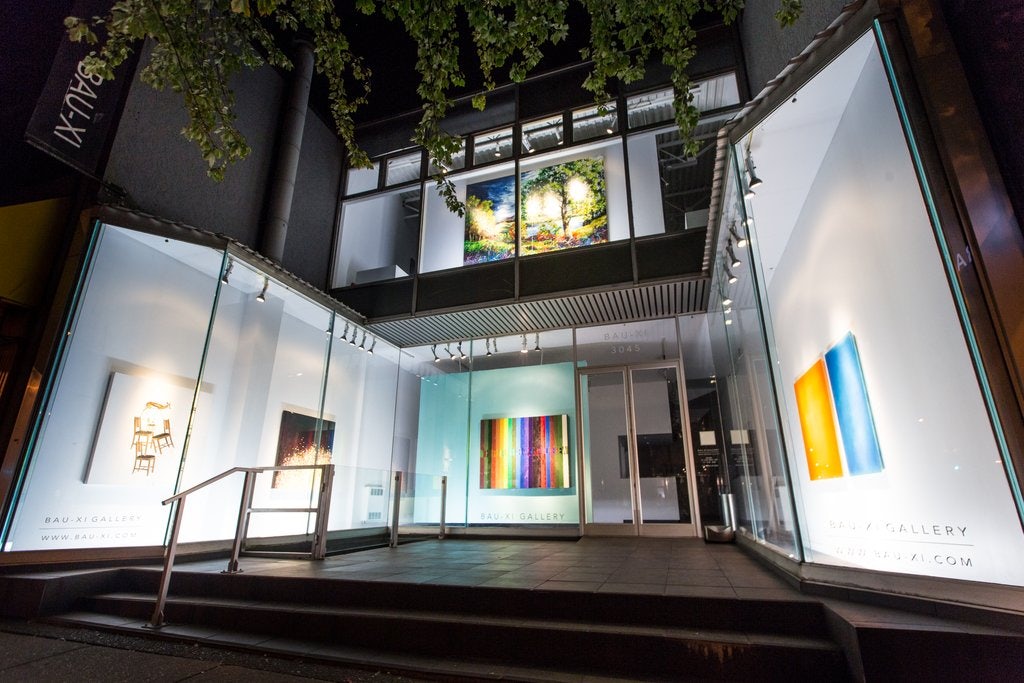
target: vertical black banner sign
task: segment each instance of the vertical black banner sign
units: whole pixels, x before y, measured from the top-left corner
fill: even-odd
[[[96,45],[72,42],[65,37],[58,50],[49,77],[26,130],[25,138],[31,144],[90,176],[98,176],[109,136],[113,133],[113,125],[121,95],[125,91],[136,60],[130,58],[115,71],[115,80],[109,81],[86,74],[82,62],[89,52],[97,49]],[[71,15],[84,18],[105,14],[111,6],[111,0],[76,0]]]

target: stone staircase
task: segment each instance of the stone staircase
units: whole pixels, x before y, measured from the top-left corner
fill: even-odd
[[[565,680],[734,680],[839,681],[851,679],[843,650],[831,639],[827,609],[818,602],[662,596],[337,580],[315,578],[175,572],[166,611],[167,626],[156,631],[142,628],[152,613],[159,573],[142,567],[93,572],[78,581],[85,590],[73,602],[63,598],[51,622],[201,641],[276,653],[377,666],[448,679]]]

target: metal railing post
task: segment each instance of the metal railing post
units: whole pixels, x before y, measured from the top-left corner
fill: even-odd
[[[441,480],[441,503],[439,529],[439,539],[444,539],[446,535],[446,525],[445,521],[446,509],[447,485],[447,475],[442,475]]]
[[[312,559],[323,560],[326,555],[327,530],[332,488],[335,469],[335,465],[325,465],[321,470],[320,490],[317,507],[317,518]]]
[[[402,471],[395,471],[394,497],[391,530],[389,546],[393,548],[398,546],[398,533],[403,473]]]
[[[178,538],[182,521],[185,502],[185,498],[176,500],[171,534],[165,554],[164,566],[160,581],[156,604],[148,626],[155,629],[163,626],[165,622],[164,612],[176,550]]]
[[[247,532],[249,511],[255,484],[256,472],[246,471],[239,511],[238,521],[232,547],[232,554],[227,567],[222,573],[232,574],[240,572],[239,565],[239,557],[244,536]]]

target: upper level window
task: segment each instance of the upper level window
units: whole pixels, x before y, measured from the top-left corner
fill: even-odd
[[[610,102],[605,105],[590,107],[572,112],[573,141],[577,142],[613,134],[618,131],[618,120],[616,107],[614,103]]]
[[[562,115],[558,115],[522,124],[522,154],[530,154],[562,145],[564,136]]]
[[[353,168],[348,169],[346,179],[345,194],[350,195],[377,189],[378,188],[379,162],[374,162],[371,168],[367,169]]]
[[[422,164],[422,153],[417,151],[413,153],[390,158],[386,162],[386,172],[385,185],[389,187],[406,183],[420,178]]]
[[[674,94],[672,87],[652,92],[628,97],[626,101],[627,120],[629,128],[638,128],[657,123],[668,121],[674,118],[673,98]]]
[[[466,163],[466,142],[464,138],[460,142],[460,148],[452,154],[451,162],[445,170],[450,172],[460,170],[464,168]],[[433,163],[432,159],[429,165],[429,175],[436,175],[442,170]]]
[[[501,159],[511,159],[513,155],[513,129],[510,127],[502,129],[479,134],[474,136],[474,144],[473,161],[474,165],[479,165],[497,161]]]

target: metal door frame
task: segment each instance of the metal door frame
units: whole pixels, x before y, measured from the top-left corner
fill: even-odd
[[[578,479],[580,485],[580,524],[583,535],[618,536],[687,537],[698,537],[701,527],[696,485],[696,474],[692,440],[690,435],[688,406],[685,394],[685,378],[680,360],[671,360],[607,366],[576,367],[576,382],[577,413],[581,418],[578,422],[578,442],[581,446],[580,451]],[[677,397],[683,434],[684,452],[684,461],[686,468],[686,484],[691,521],[674,523],[643,523],[643,503],[640,493],[640,481],[636,448],[636,426],[632,370],[674,368],[677,378]],[[588,434],[584,434],[582,376],[587,375],[617,373],[622,377],[626,415],[627,442],[629,451],[630,493],[633,523],[594,523],[586,521],[586,508],[588,496],[586,470],[589,460]]]

